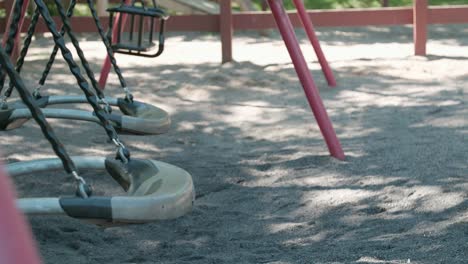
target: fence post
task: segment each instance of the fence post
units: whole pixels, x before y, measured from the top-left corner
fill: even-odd
[[[414,54],[418,56],[425,56],[426,54],[427,33],[428,13],[428,0],[414,0],[413,11],[413,27],[414,49]]]
[[[233,20],[232,15],[231,0],[220,0],[220,31],[222,47],[222,63],[230,62],[233,60],[232,51],[233,29]]]

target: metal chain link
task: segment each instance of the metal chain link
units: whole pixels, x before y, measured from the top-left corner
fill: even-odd
[[[16,65],[16,71],[20,74],[21,71],[25,61],[25,58],[27,54],[34,35],[37,24],[39,20],[40,15],[38,10],[36,8],[32,17],[30,26],[29,26],[25,40],[18,59]],[[7,99],[11,96],[13,89],[13,84],[11,80],[10,80],[8,89],[5,91],[4,95]],[[34,94],[33,92],[33,96],[36,97]]]
[[[52,52],[46,65],[46,67],[43,72],[42,76],[39,82],[39,84],[36,88],[34,93],[39,93],[39,91],[45,84],[47,78],[54,63],[57,54],[59,50],[58,46],[56,45],[55,44]],[[71,17],[73,15],[74,9],[76,5],[76,1],[74,0],[70,2],[70,3],[67,14],[67,17]],[[62,26],[60,33],[63,37],[64,36],[66,31],[64,26]]]
[[[63,164],[64,168],[67,173],[71,173],[77,170],[74,163],[68,154],[65,148],[56,135],[52,128],[47,121],[41,110],[37,105],[19,75],[15,70],[14,67],[9,58],[9,56],[0,46],[0,63],[3,69],[12,81],[18,92],[21,98],[30,111],[34,120],[35,120],[40,127],[42,132],[46,138],[50,143],[55,153],[61,160]]]
[[[72,31],[71,26],[69,20],[62,4],[60,0],[54,0],[63,23],[63,27],[70,38],[73,45],[76,50],[79,57],[87,75],[90,80],[93,87],[97,95],[100,99],[105,97],[103,93],[100,89],[98,83],[90,66],[85,56],[83,51],[80,46],[77,38]],[[72,0],[72,4],[74,2],[76,5],[76,0]]]
[[[72,55],[70,51],[66,46],[64,40],[62,36],[58,31],[56,25],[49,12],[47,7],[43,1],[44,0],[34,0],[41,14],[44,19],[45,23],[49,30],[52,34],[55,42],[61,51],[63,56],[65,60],[68,65],[71,72],[77,81],[79,86],[84,93],[88,102],[92,106],[95,113],[105,130],[110,139],[118,139],[118,135],[114,128],[108,119],[106,114],[100,106],[97,97],[93,93],[89,87],[88,83],[81,73],[80,68],[74,60]]]
[[[120,68],[117,63],[113,50],[111,46],[111,43],[103,28],[96,10],[94,6],[94,2],[91,0],[87,0],[88,5],[97,28],[100,36],[105,46],[111,63],[122,87],[125,89],[127,86],[126,80],[124,78]]]
[[[24,84],[19,74],[23,66],[25,57],[29,48],[39,17],[39,11],[36,9],[32,19],[31,24],[28,30],[28,34],[23,47],[15,70],[9,58],[11,55],[14,45],[14,38],[18,29],[17,25],[21,16],[23,1],[16,1],[12,23],[10,26],[10,32],[7,43],[6,50],[0,49],[0,63],[5,72],[2,71],[1,81],[2,89],[7,74],[10,79],[9,87],[2,97],[2,107],[6,105],[6,99],[11,95],[13,87],[16,87],[21,98],[30,111],[33,117],[40,127],[42,132],[51,145],[55,153],[61,160],[65,171],[72,174],[76,181],[78,182],[77,193],[81,198],[87,198],[91,195],[90,188],[84,179],[77,174],[76,168],[74,163],[68,154],[65,148],[58,138],[53,130],[46,120],[45,117],[40,109],[34,102],[33,98]]]

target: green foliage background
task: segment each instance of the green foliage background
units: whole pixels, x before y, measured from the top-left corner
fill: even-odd
[[[353,8],[376,7],[381,7],[381,0],[304,0],[306,7],[310,9],[325,9],[348,8]],[[468,0],[429,0],[429,5],[447,5],[468,4]],[[395,7],[412,5],[413,0],[389,0],[389,7]],[[294,9],[292,1],[288,0],[284,0],[285,6],[289,9]],[[260,6],[263,0],[253,0],[256,4]]]

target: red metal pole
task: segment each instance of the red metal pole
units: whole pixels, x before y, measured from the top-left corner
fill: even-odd
[[[231,0],[220,0],[220,31],[222,47],[222,63],[230,62],[233,60],[232,51],[233,29],[233,22],[232,13]]]
[[[13,48],[11,58],[15,58],[19,55],[19,51],[20,39],[22,29],[25,19],[25,15],[27,11],[27,9],[29,5],[29,0],[24,0],[23,3],[21,13],[21,17],[18,26],[18,32],[15,37],[14,47]],[[10,7],[8,19],[2,41],[2,46],[5,47],[8,37],[11,23],[13,18],[14,4],[15,1],[12,1],[10,6],[8,3],[7,8]]]
[[[8,37],[10,30],[10,26],[12,21],[14,8],[14,4],[16,0],[8,0],[6,1],[5,2],[5,10],[7,13],[7,23],[6,23],[3,37],[2,42],[2,46],[5,47]]]
[[[1,212],[0,231],[0,263],[17,263],[40,264],[39,256],[32,238],[31,232],[24,218],[17,210],[15,204],[13,187],[2,168],[0,168],[0,208]]]
[[[329,86],[336,87],[336,81],[333,73],[330,67],[324,54],[319,41],[317,37],[311,20],[305,8],[303,0],[293,0],[298,12],[299,17],[302,23],[310,41],[314,49],[323,72],[328,82]]]
[[[112,67],[110,59],[108,55],[107,55],[105,59],[101,70],[99,82],[99,87],[103,90],[104,90],[106,85],[111,68]],[[114,19],[113,24],[114,25],[112,33],[112,40],[116,39],[117,35],[123,31],[125,27],[127,19],[127,14],[122,14],[122,17],[120,17],[120,14],[117,14]],[[117,26],[119,22],[120,19],[122,19],[122,23],[121,24],[123,25],[121,29]],[[130,5],[132,0],[125,0],[125,5]]]
[[[271,9],[276,22],[287,48],[307,98],[327,145],[332,156],[343,161],[345,156],[340,143],[337,137],[331,122],[329,118],[313,79],[301,50],[291,22],[284,8],[282,0],[268,0]]]
[[[413,27],[414,47],[414,51],[415,55],[424,56],[426,55],[427,32],[428,14],[428,0],[414,0],[413,15],[413,21],[414,25]]]

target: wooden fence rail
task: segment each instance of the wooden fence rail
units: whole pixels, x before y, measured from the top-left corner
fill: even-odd
[[[445,24],[468,23],[468,5],[450,6],[428,6],[428,0],[414,0],[414,5],[410,7],[392,8],[377,8],[330,10],[309,10],[308,13],[315,26],[322,27],[374,26],[399,25],[413,25],[414,31],[414,55],[426,55],[427,28],[428,24]],[[221,33],[223,62],[232,61],[232,40],[234,31],[268,29],[276,28],[275,22],[270,12],[247,12],[233,13],[230,7],[231,0],[221,0],[220,15],[177,15],[170,18],[167,24],[167,31],[183,31],[217,32]],[[72,21],[73,29],[78,32],[95,32],[96,28],[90,17],[74,17]],[[294,27],[300,27],[301,23],[295,12],[288,12]],[[5,8],[11,7],[12,0],[6,0],[4,4]],[[42,22],[37,31],[45,32],[46,28]],[[5,28],[6,18],[1,18],[0,27]],[[102,17],[103,24],[107,27],[108,17]],[[29,23],[28,19],[23,28],[25,32]],[[114,2],[118,0],[110,0]]]

